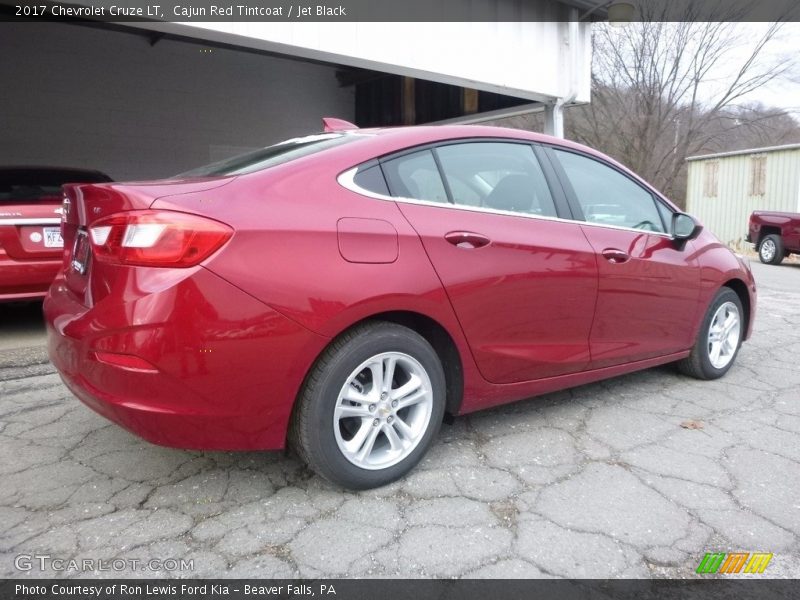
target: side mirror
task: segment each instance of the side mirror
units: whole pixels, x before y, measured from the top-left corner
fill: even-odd
[[[671,233],[674,239],[680,241],[687,241],[696,238],[702,230],[703,227],[690,215],[683,213],[675,213],[672,218],[672,224]]]

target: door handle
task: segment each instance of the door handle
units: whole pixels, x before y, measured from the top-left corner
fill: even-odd
[[[448,232],[444,237],[447,242],[459,248],[470,249],[480,248],[486,246],[490,243],[490,239],[483,235],[471,232],[460,231]]]
[[[627,262],[630,258],[629,254],[621,250],[613,248],[609,248],[602,251],[603,257],[609,262],[613,264],[619,264]]]

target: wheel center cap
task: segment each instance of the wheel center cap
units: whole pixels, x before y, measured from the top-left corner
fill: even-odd
[[[391,413],[391,409],[389,405],[385,403],[381,403],[378,410],[381,415],[385,416]]]

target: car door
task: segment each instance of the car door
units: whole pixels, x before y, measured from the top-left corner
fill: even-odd
[[[558,219],[557,205],[568,211],[563,194],[555,198],[531,144],[495,141],[471,141],[429,148],[380,161],[388,186],[399,207],[419,235],[433,265],[444,286],[469,343],[480,372],[491,383],[511,383],[576,372],[586,368],[590,360],[588,341],[597,289],[597,274],[594,253],[577,223]]]
[[[794,215],[789,217],[785,231],[786,232],[784,242],[785,249],[791,250],[795,252],[800,250],[800,216]]]
[[[673,210],[656,198],[652,192],[619,169],[594,157],[564,149],[548,148],[548,154],[561,177],[573,213],[584,222],[582,229],[597,256],[599,279],[598,297],[590,340],[593,369],[679,352],[691,346],[700,293],[700,270],[693,244],[675,242],[668,233]]]

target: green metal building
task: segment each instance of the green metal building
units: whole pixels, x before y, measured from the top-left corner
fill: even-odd
[[[791,212],[800,212],[800,144],[742,150],[698,156],[688,158],[687,212],[699,218],[704,225],[724,242],[734,247],[741,247],[747,232],[749,214],[755,210],[767,210]]]

